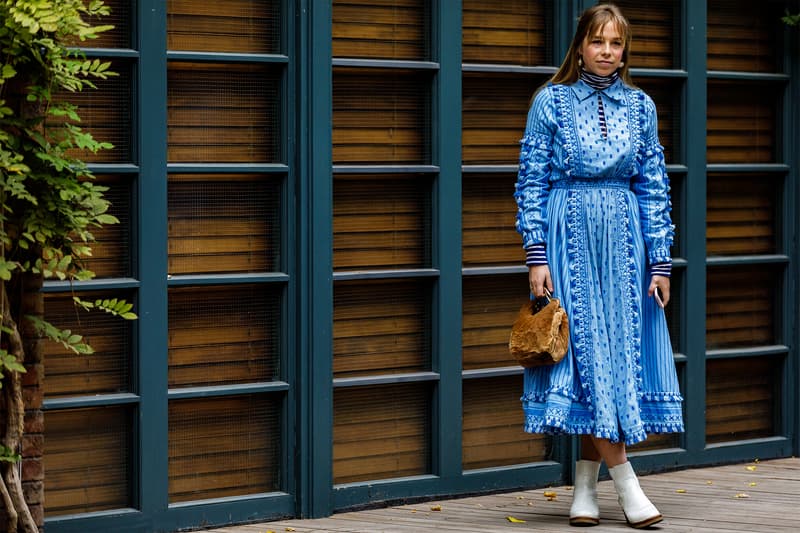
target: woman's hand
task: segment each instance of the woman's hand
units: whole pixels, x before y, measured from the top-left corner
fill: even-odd
[[[529,266],[529,284],[530,290],[535,297],[543,296],[545,287],[552,294],[554,289],[548,265]]]
[[[651,278],[651,282],[648,291],[648,296],[653,297],[657,287],[658,289],[661,301],[660,307],[666,307],[670,299],[670,278],[668,277],[657,275],[653,275]]]

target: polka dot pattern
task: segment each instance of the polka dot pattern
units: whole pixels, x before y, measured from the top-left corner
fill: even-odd
[[[683,431],[682,405],[664,313],[647,294],[646,264],[654,257],[668,257],[672,239],[667,180],[655,128],[655,107],[646,95],[619,82],[599,92],[580,81],[570,86],[550,85],[537,94],[529,114],[516,194],[519,208],[518,227],[525,241],[546,242],[546,253],[556,292],[570,317],[571,345],[567,355],[558,365],[526,370],[523,400],[527,432],[586,434],[630,444],[644,440],[648,433]],[[605,119],[605,136],[600,121],[601,109]]]

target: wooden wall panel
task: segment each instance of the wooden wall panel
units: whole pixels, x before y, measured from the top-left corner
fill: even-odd
[[[333,360],[334,378],[364,375],[388,374],[430,370],[430,331],[431,327],[427,284],[411,281],[359,281],[336,283],[334,289]]]
[[[782,180],[768,176],[731,174],[709,174],[707,182],[707,208],[706,247],[708,255],[734,255],[773,254],[778,252],[777,247],[778,238],[777,234],[779,197],[778,192]]]
[[[682,161],[681,156],[678,151],[680,146],[680,101],[682,88],[679,82],[648,78],[641,78],[634,80],[653,100],[656,106],[658,117],[658,134],[660,143],[664,146],[664,156],[667,163],[678,163]]]
[[[739,265],[734,267],[713,267],[708,269],[707,283],[706,332],[706,344],[709,349],[720,348],[771,345],[776,343],[777,313],[776,287],[780,276],[778,267],[763,265]]]
[[[529,297],[527,275],[523,273],[518,275],[502,276],[465,276],[463,283],[462,352],[463,367],[465,370],[482,368],[517,366],[509,352],[508,344],[511,327],[520,309]]]
[[[280,183],[277,178],[256,174],[220,174],[214,175],[170,174],[168,192],[169,274],[242,273],[269,272],[278,269],[280,254]]]
[[[778,409],[780,394],[780,372],[782,360],[771,357],[751,357],[726,360],[711,360],[706,363],[706,441],[712,443],[770,437],[776,434],[775,422],[779,417]]]
[[[430,3],[422,0],[333,0],[332,11],[332,53],[334,57],[372,59],[413,60],[426,60],[429,55],[429,39]]]
[[[430,473],[431,458],[430,393],[426,384],[413,383],[407,384],[334,389],[333,439],[333,482],[337,484],[401,477]]]
[[[132,48],[132,25],[133,17],[131,0],[104,0],[104,4],[109,8],[109,15],[93,17],[84,15],[82,19],[92,26],[112,25],[114,29],[98,34],[98,38],[94,39],[81,41],[77,38],[68,43],[74,46],[96,48],[120,48],[125,49]]]
[[[109,188],[104,194],[105,198],[111,202],[108,212],[119,220],[119,224],[109,224],[91,230],[96,240],[92,245],[92,256],[84,260],[86,267],[93,271],[97,278],[132,277],[132,262],[131,258],[133,242],[131,236],[133,220],[132,216],[133,210],[130,177],[118,175],[97,175],[95,183]]]
[[[527,114],[533,94],[545,80],[539,77],[488,74],[467,72],[463,76],[462,113],[462,150],[463,164],[518,164],[520,149],[519,141],[524,135]]]
[[[431,229],[430,224],[430,177],[415,175],[343,175],[337,174],[334,179],[333,224],[333,258],[334,270],[364,270],[394,268],[421,268],[430,266]]]
[[[464,470],[505,466],[548,460],[552,445],[552,440],[550,436],[528,434],[523,431],[524,419],[520,398],[522,394],[523,382],[521,375],[499,378],[465,380],[463,386],[462,462]]]
[[[707,70],[759,72],[780,72],[780,38],[784,30],[780,19],[783,14],[782,2],[753,2],[745,0],[709,0],[707,11]]]
[[[781,99],[781,92],[778,87],[764,84],[743,82],[711,81],[708,86],[707,131],[707,163],[769,163],[778,162],[778,105]]]
[[[55,96],[56,100],[64,99],[77,107],[77,112],[82,120],[77,126],[90,133],[98,141],[112,144],[113,148],[93,153],[87,150],[71,149],[68,153],[89,163],[131,163],[134,159],[132,139],[134,133],[131,127],[133,114],[133,70],[130,64],[122,60],[112,60],[109,70],[119,74],[105,79],[92,80],[97,88],[74,93],[68,92]]]
[[[232,286],[171,288],[169,292],[169,329],[168,350],[170,387],[212,386],[271,381],[278,375],[279,325],[279,295],[276,289],[268,290],[260,286]]]
[[[273,397],[249,395],[172,401],[169,405],[169,497],[170,503],[262,493],[278,490],[280,481],[281,449],[280,415],[281,402]]]
[[[630,53],[631,68],[654,68],[669,69],[680,68],[679,60],[680,56],[679,44],[681,40],[680,25],[680,2],[675,0],[664,0],[644,3],[637,0],[615,0],[611,3],[616,4],[628,20],[631,28],[633,40]]]
[[[525,258],[521,237],[515,228],[517,207],[513,195],[513,190],[516,179],[516,175],[502,176],[486,174],[465,173],[462,178],[462,259],[465,267],[512,265],[524,264]]]
[[[334,164],[427,164],[430,160],[430,131],[429,94],[427,74],[402,70],[366,69],[342,69],[336,68],[333,77],[333,126],[332,135]]]
[[[132,419],[125,407],[114,406],[86,409],[62,410],[45,413],[46,435],[42,460],[46,471],[45,495],[46,501],[45,512],[47,517],[125,508],[133,506],[132,482]]]
[[[481,0],[463,0],[462,37],[463,44],[462,63],[511,64],[530,66],[551,64],[550,46],[552,29],[547,2],[535,0],[506,0],[502,2],[488,2]]]
[[[281,130],[279,108],[280,67],[260,65],[170,62],[168,70],[168,161],[175,163],[274,163],[279,162]]]
[[[280,52],[281,0],[226,0],[222,2],[199,2],[191,0],[167,0],[168,27],[167,46],[169,50],[212,52],[274,54]]]
[[[132,323],[99,311],[89,313],[79,309],[74,305],[72,293],[47,293],[45,297],[45,319],[55,325],[83,336],[96,352],[90,355],[79,355],[67,350],[61,345],[49,340],[44,342],[43,348],[47,371],[43,384],[46,397],[50,398],[89,394],[110,394],[131,391],[131,362]],[[110,298],[109,293],[75,293],[74,295],[90,301],[100,298]],[[131,302],[130,295],[117,292],[112,297],[125,297]]]

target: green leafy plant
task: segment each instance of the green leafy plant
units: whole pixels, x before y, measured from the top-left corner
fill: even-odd
[[[796,14],[792,14],[787,10],[785,14],[782,18],[783,22],[790,26],[800,26],[800,13]]]
[[[24,414],[20,374],[25,372],[26,336],[32,332],[49,339],[78,354],[92,354],[92,349],[79,334],[52,325],[39,314],[26,314],[24,302],[46,279],[80,281],[94,277],[86,262],[91,255],[97,227],[118,222],[108,211],[109,203],[103,195],[107,188],[95,183],[91,170],[79,156],[111,148],[110,144],[99,141],[81,127],[77,106],[69,102],[69,94],[95,87],[94,81],[114,76],[109,62],[88,58],[76,47],[113,26],[93,25],[86,21],[108,14],[109,10],[101,0],[0,0],[0,390],[0,405],[5,421],[0,439],[0,496],[8,517],[5,531],[38,531],[23,496],[18,472],[13,463],[18,461]],[[87,303],[75,297],[76,310],[101,310],[126,319],[135,319],[131,304],[119,299],[100,299]]]

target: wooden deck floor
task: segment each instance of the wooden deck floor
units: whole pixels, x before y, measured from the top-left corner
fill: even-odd
[[[648,530],[669,532],[738,533],[797,531],[800,526],[800,458],[792,458],[680,471],[640,477],[641,485],[665,517],[664,521]],[[338,514],[322,519],[277,521],[207,530],[216,533],[323,532],[404,533],[434,531],[504,533],[524,531],[581,531],[568,525],[567,517],[571,499],[571,487],[552,488],[430,502]],[[599,486],[601,524],[585,531],[593,533],[632,531],[625,523],[611,481],[602,481]],[[556,493],[555,499],[549,500],[544,494],[546,490]],[[508,517],[525,522],[513,523]]]

